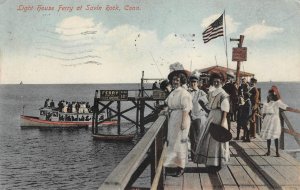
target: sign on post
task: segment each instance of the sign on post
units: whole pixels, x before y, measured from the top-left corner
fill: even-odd
[[[237,48],[233,48],[232,51],[233,49],[232,54],[232,61],[247,61],[247,48],[245,47],[239,47]]]
[[[100,90],[100,101],[112,101],[123,100],[127,100],[128,98],[128,90]]]

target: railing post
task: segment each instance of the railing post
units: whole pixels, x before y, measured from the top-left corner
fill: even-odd
[[[150,153],[150,158],[151,162],[150,160],[151,174],[151,183],[152,185],[155,176],[156,170],[156,158],[157,154],[156,143],[156,139],[157,139],[156,137],[152,144],[150,150],[151,148]]]
[[[167,122],[165,121],[162,128],[161,128],[159,133],[157,137],[157,142],[158,140],[157,145],[158,152],[157,159],[157,164],[156,168],[158,165],[159,161],[163,155],[162,156],[162,152],[164,147],[164,135],[165,127]],[[157,188],[159,189],[163,189],[163,178],[164,174],[163,170],[162,170],[159,180]]]
[[[284,150],[284,129],[283,131],[284,127],[284,119],[282,115],[283,111],[280,110],[279,114],[281,126],[281,130],[280,141],[280,149]]]

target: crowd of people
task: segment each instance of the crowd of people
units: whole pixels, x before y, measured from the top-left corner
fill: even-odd
[[[69,101],[62,100],[58,102],[57,106],[56,108],[55,103],[52,99],[50,103],[49,101],[51,100],[47,99],[46,98],[44,105],[45,108],[50,108],[52,109],[60,111],[58,112],[69,113],[91,113],[92,111],[92,109],[89,103],[90,102],[78,102],[72,101],[74,102],[67,102]]]
[[[172,169],[171,176],[180,176],[184,173],[184,169],[188,159],[189,151],[188,146],[190,142],[190,159],[195,163],[200,164],[204,164],[209,171],[218,171],[225,164],[229,161],[230,156],[229,147],[231,121],[237,121],[237,135],[234,140],[241,140],[244,142],[251,142],[251,138],[256,138],[256,119],[259,114],[263,114],[263,122],[261,134],[262,138],[267,139],[268,150],[266,156],[270,155],[270,149],[271,139],[275,139],[276,152],[276,156],[280,156],[278,150],[278,139],[281,131],[279,117],[279,108],[300,113],[300,110],[288,107],[280,99],[279,91],[277,87],[273,86],[268,95],[268,103],[263,104],[263,108],[261,113],[259,113],[260,100],[259,99],[260,93],[256,85],[258,80],[252,77],[249,82],[243,77],[239,87],[235,81],[232,73],[211,73],[208,88],[203,88],[204,84],[199,76],[193,75],[189,76],[185,70],[174,70],[168,76],[168,80],[160,82],[160,88],[167,93],[166,106],[168,107],[169,117],[167,141],[167,151],[163,167]],[[222,134],[217,138],[215,134],[217,130],[211,129],[218,126]],[[241,130],[243,130],[243,136],[240,137]]]

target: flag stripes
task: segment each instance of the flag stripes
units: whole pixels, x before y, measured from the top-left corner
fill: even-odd
[[[223,28],[223,13],[219,18],[210,25],[207,28],[202,34],[203,34],[203,39],[204,43],[206,43],[210,41],[211,40],[224,35]]]

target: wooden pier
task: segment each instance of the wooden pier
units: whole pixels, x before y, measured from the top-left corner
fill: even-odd
[[[237,141],[234,140],[230,142],[230,151],[231,155],[230,162],[219,171],[215,172],[208,171],[202,166],[189,162],[182,177],[176,177],[166,176],[164,183],[164,189],[176,190],[177,189],[197,190],[202,189],[279,189],[300,189],[300,162],[295,159],[291,156],[281,150],[280,153],[281,157],[275,157],[275,152],[271,151],[271,156],[263,156],[266,152],[266,141],[262,140],[258,137],[249,143],[242,142],[241,140]],[[235,125],[232,130],[232,133],[235,133]]]
[[[280,157],[275,157],[275,153],[273,148],[270,156],[264,156],[267,150],[266,145],[266,141],[259,138],[259,135],[250,142],[243,142],[240,140],[234,140],[230,141],[230,159],[229,163],[218,171],[209,171],[202,165],[197,165],[190,161],[185,169],[185,174],[179,177],[174,177],[166,175],[165,170],[162,165],[164,159],[165,145],[164,146],[168,115],[159,115],[159,117],[141,140],[134,148],[121,162],[113,171],[104,182],[99,189],[102,190],[115,189],[140,189],[134,186],[134,183],[147,167],[150,167],[149,178],[151,185],[148,189],[190,190],[209,189],[300,189],[300,162],[283,150],[280,150]],[[282,133],[292,134],[295,138],[299,135],[295,132],[282,111],[283,118],[282,123]],[[232,123],[231,131],[234,138],[236,135],[236,124]],[[288,124],[289,132],[286,131],[284,123]],[[282,134],[281,142],[284,139]],[[274,147],[274,140],[271,146]]]

